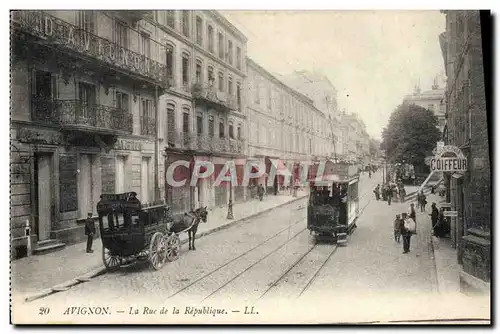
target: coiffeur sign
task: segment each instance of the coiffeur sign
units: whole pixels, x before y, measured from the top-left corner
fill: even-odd
[[[465,172],[467,169],[467,159],[459,148],[455,146],[446,145],[437,148],[435,155],[430,161],[430,168],[432,172]],[[449,155],[449,153],[450,153],[456,156],[452,157],[443,157],[444,154]]]

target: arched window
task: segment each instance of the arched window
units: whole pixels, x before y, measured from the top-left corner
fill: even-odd
[[[166,47],[166,63],[167,75],[169,82],[170,86],[173,86],[174,82],[175,66],[175,61],[174,57],[175,53],[175,50],[173,45],[168,44]]]
[[[183,133],[189,133],[190,131],[190,112],[189,108],[185,107],[183,109],[183,123],[182,125]]]
[[[203,82],[202,65],[202,61],[197,59],[196,62],[196,81],[197,83],[201,83]]]
[[[176,132],[176,116],[175,105],[172,103],[167,103],[166,116],[167,114],[167,133],[168,143],[171,144],[175,144]]]

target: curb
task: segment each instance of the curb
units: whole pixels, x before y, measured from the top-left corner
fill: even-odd
[[[430,253],[433,266],[433,270],[431,270],[431,276],[433,288],[437,293],[440,293],[438,273],[435,253],[434,240],[432,235],[432,231],[431,229],[430,241],[428,242],[429,252]]]
[[[57,285],[50,288],[44,289],[25,298],[24,301],[29,302],[45,297],[58,292],[69,290],[72,286],[86,282],[87,282],[92,278],[102,275],[107,271],[105,267],[101,266],[87,273]],[[215,232],[220,231],[258,216],[267,213],[272,210],[298,201],[308,196],[308,194],[296,198],[289,201],[267,209],[236,220],[231,221],[226,224],[219,226],[201,233],[197,235],[197,239]],[[189,239],[184,239],[180,244],[182,245],[187,243]]]

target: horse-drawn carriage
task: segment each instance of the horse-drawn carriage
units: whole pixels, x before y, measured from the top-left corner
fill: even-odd
[[[189,216],[190,224],[178,225],[168,214],[169,208],[165,203],[143,207],[135,192],[129,192],[121,194],[103,194],[97,206],[97,210],[99,217],[99,225],[102,244],[102,257],[105,267],[109,270],[117,269],[122,265],[136,260],[141,261],[149,261],[153,268],[157,270],[164,266],[166,261],[173,261],[178,258],[181,244],[179,234],[187,231],[191,233],[200,220],[197,214],[198,210]]]
[[[307,223],[307,228],[318,237],[331,237],[335,238],[338,244],[347,243],[350,235],[356,227],[355,222],[359,214],[359,205],[358,186],[359,176],[358,167],[354,165],[333,163],[332,161],[327,161],[324,175],[317,179],[313,172],[309,177],[310,193],[308,206]]]

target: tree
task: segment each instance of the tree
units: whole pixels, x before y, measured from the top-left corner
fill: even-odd
[[[436,142],[440,139],[441,135],[437,127],[438,121],[435,115],[429,110],[413,104],[402,104],[396,108],[390,117],[387,127],[383,129],[381,148],[386,150],[387,162],[394,163],[406,161],[414,165],[416,169],[422,171],[426,169],[424,161],[425,157],[431,155],[433,150],[436,146]]]

